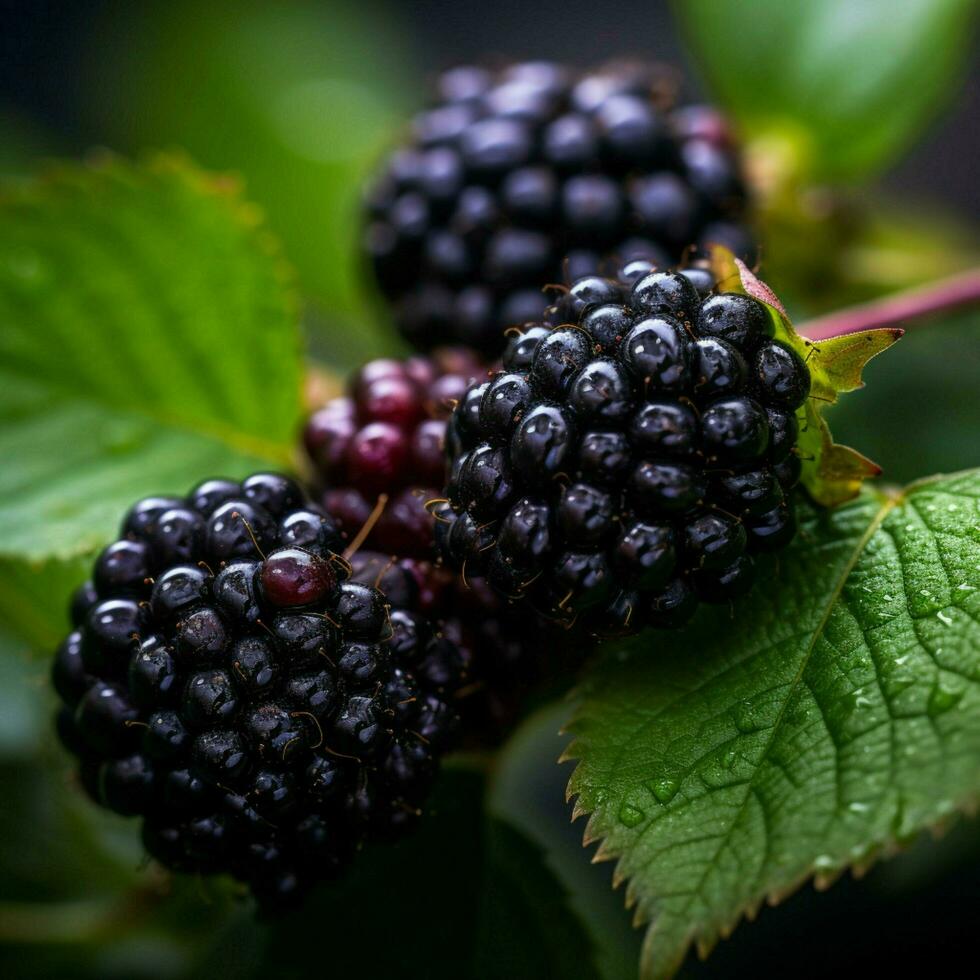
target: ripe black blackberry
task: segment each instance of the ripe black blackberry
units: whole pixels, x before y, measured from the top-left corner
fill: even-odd
[[[143,840],[150,854],[175,871],[228,872],[248,884],[263,906],[288,904],[319,879],[338,875],[364,841],[400,834],[415,818],[458,722],[452,700],[463,676],[458,649],[414,614],[409,621],[377,590],[350,579],[339,534],[330,520],[286,477],[259,473],[241,483],[209,479],[184,498],[154,496],[136,503],[123,522],[120,539],[106,547],[95,562],[93,580],[79,590],[72,604],[73,629],[54,657],[53,682],[64,703],[57,722],[63,742],[79,758],[83,785],[97,802],[121,813],[143,816]]]
[[[742,293],[716,293],[713,273],[700,266],[662,274],[643,261],[626,265],[617,279],[587,277],[577,280],[548,313],[550,323],[532,326],[509,343],[500,372],[469,390],[455,411],[448,436],[452,467],[446,494],[449,500],[437,526],[440,547],[448,562],[472,575],[483,575],[501,594],[528,599],[542,614],[567,622],[580,618],[594,632],[633,631],[646,625],[671,626],[687,620],[700,600],[721,603],[742,594],[751,584],[754,553],[782,548],[795,533],[792,491],[800,476],[797,414],[809,392],[810,374],[799,354],[774,337],[774,323],[765,305]]]
[[[484,743],[506,733],[519,713],[529,688],[553,675],[548,659],[554,644],[545,641],[547,626],[515,611],[476,576],[463,583],[458,576],[436,562],[433,536],[434,520],[428,506],[441,495],[446,476],[445,433],[452,410],[474,379],[487,376],[487,369],[475,356],[461,349],[442,349],[429,356],[369,362],[351,377],[347,395],[335,398],[310,416],[304,432],[305,448],[317,475],[323,506],[348,542],[366,526],[371,529],[352,559],[355,580],[380,588],[397,606],[420,613],[435,623],[456,643],[466,666],[468,682],[458,705],[467,737]],[[373,523],[370,517],[382,492],[387,497]],[[561,665],[567,669],[570,654]]]
[[[352,557],[354,580],[379,588],[401,609],[418,612],[436,624],[459,650],[467,682],[457,693],[463,745],[484,748],[507,737],[537,691],[561,679],[567,679],[589,650],[589,643],[573,642],[540,616],[529,616],[497,595],[482,578],[463,581],[453,571],[433,561],[362,550]]]
[[[463,343],[494,357],[504,348],[506,327],[539,319],[545,305],[540,286],[599,271],[605,257],[647,259],[664,268],[691,247],[719,243],[746,257],[755,249],[746,226],[746,195],[733,142],[725,122],[715,110],[702,106],[674,107],[671,82],[663,68],[637,63],[616,63],[585,72],[547,63],[524,63],[495,72],[476,67],[456,68],[440,77],[433,104],[415,118],[407,143],[392,156],[368,193],[365,247],[383,294],[393,301],[400,330],[413,345],[424,350],[448,342]]]

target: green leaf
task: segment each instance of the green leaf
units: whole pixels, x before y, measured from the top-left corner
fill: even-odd
[[[833,512],[801,506],[801,533],[786,553],[763,564],[757,588],[736,609],[707,608],[683,631],[643,637],[609,655],[591,671],[570,729],[575,737],[568,754],[580,762],[568,787],[579,813],[590,813],[586,841],[601,840],[599,856],[618,859],[617,879],[629,879],[627,895],[639,922],[651,921],[642,961],[644,977],[668,977],[676,971],[692,941],[704,952],[767,899],[776,902],[813,874],[826,883],[847,866],[860,866],[977,800],[980,782],[980,470],[916,483],[894,496],[867,492]]]
[[[34,562],[83,554],[108,539],[131,500],[150,492],[186,491],[196,479],[224,472],[238,476],[254,466],[287,463],[300,408],[300,345],[297,323],[281,260],[253,208],[243,203],[233,182],[205,175],[187,163],[159,157],[139,167],[110,158],[88,167],[63,165],[36,181],[11,185],[0,194],[0,450],[0,556]]]
[[[533,980],[550,975],[569,980],[599,980],[592,949],[585,929],[568,907],[568,898],[544,862],[544,851],[506,822],[493,819],[487,829],[488,870],[480,896],[482,913],[475,977],[506,977],[510,980]]]
[[[482,980],[486,978],[535,978],[545,975],[598,980],[582,928],[567,907],[562,890],[541,860],[540,852],[515,829],[484,813],[485,780],[478,772],[449,768],[440,778],[424,819],[412,836],[388,846],[372,846],[359,853],[356,867],[342,880],[319,887],[302,909],[270,929],[263,974],[307,976],[322,970],[323,944],[310,941],[328,929],[330,969],[332,975],[351,976],[364,972],[365,956],[370,955],[370,976],[417,976],[432,980]]]
[[[357,855],[357,868],[337,882],[326,883],[311,894],[301,910],[273,925],[269,932],[265,975],[308,976],[323,972],[323,963],[311,964],[310,936],[329,938],[329,973],[341,977],[363,974],[366,955],[372,972],[379,977],[409,975],[410,966],[424,964],[425,975],[433,980],[466,977],[475,942],[485,849],[481,826],[484,783],[478,772],[447,771],[440,779],[416,834],[391,844],[368,847]]]
[[[535,863],[551,874],[565,895],[556,895],[574,915],[591,948],[590,958],[602,980],[635,980],[642,939],[623,914],[621,898],[612,890],[610,865],[583,860],[580,829],[568,820],[568,810],[563,798],[568,768],[553,765],[568,741],[560,732],[568,721],[572,708],[565,697],[530,716],[510,737],[497,758],[488,791],[487,811],[519,832],[540,851]],[[552,968],[551,975],[564,975]],[[541,874],[537,865],[532,873]],[[548,975],[548,969],[538,975]]]
[[[748,137],[772,138],[790,146],[800,171],[817,178],[853,179],[884,167],[907,147],[961,79],[977,5],[971,0],[863,0],[859,4],[849,0],[756,0],[750,5],[722,0],[677,0],[675,9],[718,97],[732,111]]]
[[[814,343],[796,332],[776,294],[726,249],[717,246],[712,252],[711,261],[717,279],[725,290],[750,295],[765,304],[773,324],[775,338],[793,348],[808,366],[811,379],[809,396],[797,415],[800,433],[797,446],[802,462],[802,483],[815,501],[826,506],[834,506],[852,498],[858,493],[864,480],[880,474],[881,468],[855,450],[834,442],[823,414],[824,409],[835,404],[839,395],[862,387],[861,375],[866,362],[899,340],[903,330],[889,328],[865,331]]]
[[[8,977],[151,977],[160,980],[187,976],[189,963],[219,943],[234,914],[226,881],[171,876],[143,862],[137,822],[95,807],[76,784],[64,751],[48,743],[33,757],[16,765],[0,765],[0,791],[5,804],[0,810],[0,973]],[[246,976],[233,968],[234,952],[226,950],[224,977]],[[248,948],[248,934],[235,942],[239,954]],[[43,842],[43,859],[39,854],[39,842]]]
[[[6,105],[0,108],[0,174],[22,174],[30,171],[35,160],[43,153],[51,154],[52,141],[48,134],[44,133],[34,122],[13,113]]]
[[[37,750],[51,726],[51,708],[48,676],[50,655],[67,630],[66,600],[78,583],[86,578],[88,564],[85,560],[50,561],[34,568],[26,562],[0,558],[0,761],[22,757]]]
[[[17,642],[4,626],[0,624],[0,765],[9,759],[27,754],[37,748],[49,723],[44,694],[44,687],[48,677],[36,665],[31,666],[14,652]]]
[[[824,187],[815,192],[822,205],[814,208],[814,189],[808,182],[800,182],[777,188],[759,198],[759,222],[765,233],[765,276],[801,323],[804,317],[827,314],[921,284],[932,283],[980,264],[980,242],[969,214],[962,208],[956,213],[909,198],[907,194],[900,199],[864,185],[857,189]]]
[[[383,10],[345,0],[314,4],[306,0],[215,0],[205,5],[193,0],[147,0],[140,4],[108,4],[85,49],[89,60],[82,70],[83,112],[96,132],[113,145],[134,153],[146,146],[181,146],[209,168],[234,169],[246,178],[249,196],[264,208],[299,275],[304,296],[316,304],[308,325],[319,352],[334,366],[353,367],[398,343],[393,330],[386,334],[373,324],[382,308],[369,302],[359,241],[362,185],[421,97],[397,4]]]
[[[0,937],[11,938],[3,933],[5,902],[25,904],[85,900],[112,901],[121,889],[137,885],[140,878],[139,863],[142,851],[135,822],[96,808],[76,783],[67,753],[56,744],[49,728],[44,744],[32,757],[0,766],[0,788],[4,802],[0,815]],[[43,861],[35,842],[44,841]]]
[[[71,593],[90,573],[90,562],[84,556],[64,561],[53,560],[35,565],[12,559],[0,559],[0,620],[7,626],[8,641],[5,648],[12,654],[26,658],[40,651],[51,652],[66,632],[68,599]]]

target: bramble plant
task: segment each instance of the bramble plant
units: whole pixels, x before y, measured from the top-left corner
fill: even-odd
[[[248,182],[212,170],[207,133],[226,109],[205,99],[186,120],[159,88],[136,125],[159,125],[151,141],[187,149],[47,164],[0,187],[0,784],[0,936],[25,974],[258,977],[311,971],[433,977],[666,978],[700,969],[690,960],[812,879],[821,890],[849,870],[857,875],[974,809],[980,789],[980,479],[975,450],[980,245],[973,228],[895,218],[890,206],[861,202],[859,219],[837,222],[849,201],[919,135],[955,86],[972,14],[966,1],[867,5],[861,17],[831,17],[844,4],[761,1],[751,17],[717,0],[690,0],[677,10],[720,106],[738,130],[761,254],[752,266],[707,240],[678,275],[658,276],[642,259],[552,296],[556,313],[512,339],[497,375],[482,357],[501,348],[480,324],[480,352],[405,353],[405,301],[422,273],[374,254],[403,306],[387,313],[353,278],[357,222],[301,222],[286,172],[320,208],[353,198],[379,147],[360,130],[333,181],[276,142],[240,163]],[[527,420],[536,411],[580,426],[543,492]],[[568,585],[555,553],[603,572],[627,513],[643,530],[614,584]],[[521,87],[565,75],[524,66],[492,103],[510,143],[534,99]],[[292,45],[323,23],[293,7],[280,37],[257,3],[242,16],[242,35]],[[645,499],[608,459],[613,443],[665,470]],[[233,57],[219,67],[244,144],[256,117]],[[631,192],[622,166],[595,151],[604,206]],[[647,345],[682,381],[659,382],[623,343],[637,329]],[[678,458],[701,483],[679,510],[662,489]],[[534,215],[550,271],[567,243],[544,210]],[[636,569],[669,537],[670,566],[638,588]],[[682,622],[659,614],[668,589],[698,591]],[[680,180],[658,175],[655,206],[695,200]],[[45,679],[55,662],[60,735],[80,760],[76,773],[50,731],[55,698]],[[555,177],[532,181],[520,160],[515,215]],[[650,122],[620,91],[609,118]],[[261,921],[243,884],[288,914]],[[568,518],[568,483],[599,473]],[[388,195],[370,221],[395,222],[400,198]],[[739,402],[722,423],[709,414],[722,395]],[[591,471],[582,444],[593,434],[604,455]],[[565,135],[589,130],[581,98]],[[747,543],[769,533],[778,510],[778,549]],[[379,119],[403,114],[391,68],[391,99]],[[819,217],[809,206],[816,189],[835,205]],[[749,566],[755,578],[733,585],[722,576]],[[512,281],[493,284],[495,317]],[[615,628],[592,629],[598,607]]]

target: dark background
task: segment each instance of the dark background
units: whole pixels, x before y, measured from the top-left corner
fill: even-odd
[[[668,4],[662,0],[621,0],[613,5],[590,0],[489,0],[390,0],[389,4],[368,0],[374,17],[387,22],[392,16],[402,31],[395,33],[399,42],[411,48],[410,56],[424,72],[433,72],[460,62],[493,58],[543,58],[586,64],[632,52],[684,65],[692,95],[699,92],[698,79],[680,41]],[[65,150],[77,152],[103,141],[102,133],[84,123],[76,83],[90,49],[98,47],[103,18],[112,16],[115,0],[0,0],[0,110],[6,106],[52,129]],[[903,161],[884,178],[887,188],[952,205],[970,217],[980,217],[980,188],[974,162],[980,158],[980,43],[975,43],[973,59],[958,98]]]

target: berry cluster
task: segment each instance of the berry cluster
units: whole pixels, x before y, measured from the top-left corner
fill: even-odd
[[[530,693],[558,677],[570,675],[592,645],[583,637],[568,637],[540,616],[532,616],[501,598],[482,578],[463,579],[437,562],[360,550],[351,558],[355,579],[380,589],[397,607],[417,611],[438,624],[442,632],[458,647],[466,675],[466,685],[456,693],[465,743],[483,749],[508,735],[525,707]]]
[[[774,324],[765,306],[745,294],[715,292],[714,276],[704,267],[658,273],[645,261],[629,263],[615,280],[589,276],[576,281],[549,313],[549,323],[533,326],[510,342],[501,369],[488,381],[472,386],[454,413],[448,440],[453,463],[446,495],[449,500],[437,525],[440,546],[449,563],[485,577],[495,589],[512,598],[526,597],[543,614],[568,622],[581,618],[596,632],[636,630],[646,625],[669,626],[685,621],[700,601],[723,602],[742,594],[751,584],[754,552],[782,548],[795,533],[791,491],[800,477],[797,412],[809,394],[809,370],[794,350],[774,338]]]
[[[351,578],[339,535],[331,521],[286,477],[258,473],[241,483],[209,479],[184,498],[154,497],[139,501],[124,519],[120,539],[106,547],[95,562],[93,580],[78,591],[71,607],[75,628],[58,649],[53,668],[54,684],[65,705],[58,719],[63,742],[79,757],[83,784],[96,801],[123,814],[142,815],[146,849],[164,864],[177,870],[230,873],[247,883],[262,903],[284,904],[318,879],[337,875],[364,840],[396,836],[414,820],[458,722],[452,700],[462,680],[459,650],[415,613],[389,607],[382,593]]]
[[[542,286],[599,271],[607,255],[624,262],[641,256],[664,268],[690,249],[717,242],[746,258],[755,248],[743,225],[746,196],[726,124],[713,109],[698,106],[676,107],[664,71],[645,64],[619,63],[584,73],[548,63],[523,63],[494,72],[474,67],[456,68],[440,77],[435,103],[415,118],[409,143],[393,155],[368,195],[365,246],[383,293],[394,302],[400,330],[415,347],[428,348],[447,342],[464,343],[494,357],[505,346],[505,328],[542,317]]]
[[[385,494],[386,502],[365,543],[368,548],[393,555],[427,559],[432,553],[432,521],[426,509],[427,502],[438,496],[445,481],[444,445],[447,420],[471,381],[487,372],[475,355],[463,349],[441,349],[429,357],[415,356],[403,361],[382,358],[365,364],[351,379],[346,396],[334,398],[309,418],[304,431],[305,448],[320,482],[323,503],[342,532],[352,537],[367,523],[379,496]]]
[[[459,706],[467,735],[482,743],[504,732],[517,713],[526,688],[544,676],[551,644],[545,642],[547,626],[513,609],[476,576],[463,580],[434,561],[433,520],[427,506],[441,495],[445,479],[445,433],[452,411],[474,380],[487,375],[486,367],[464,350],[442,348],[427,356],[369,362],[351,377],[347,395],[334,398],[309,417],[303,441],[319,482],[322,504],[348,542],[367,526],[369,534],[352,558],[355,579],[381,589],[395,606],[415,610],[433,621],[458,645],[466,665],[469,684]],[[371,514],[381,493],[387,496],[373,522]]]
[[[435,103],[415,118],[409,144],[394,154],[368,194],[365,249],[403,333],[423,355],[368,362],[345,392],[311,415],[303,433],[320,503],[311,503],[290,479],[275,474],[203,482],[186,497],[152,497],[136,503],[71,604],[74,628],[56,653],[52,678],[62,701],[57,727],[93,800],[118,812],[142,817],[145,848],[170,869],[234,874],[269,908],[288,904],[318,880],[338,875],[364,842],[401,834],[419,813],[442,755],[465,727],[483,743],[506,732],[531,685],[577,663],[595,634],[683,622],[699,601],[725,601],[749,587],[753,552],[781,547],[794,533],[791,491],[799,478],[796,413],[810,390],[807,366],[775,337],[768,311],[746,295],[719,293],[700,256],[715,242],[746,258],[754,251],[736,151],[723,118],[705,106],[676,107],[671,78],[649,64],[619,63],[585,73],[538,61],[500,69],[458,68],[441,76]],[[544,291],[554,282],[575,283],[548,309]],[[557,638],[553,631],[578,619],[586,628]],[[693,265],[677,273],[655,272],[683,259]],[[502,369],[487,369],[505,348]]]

